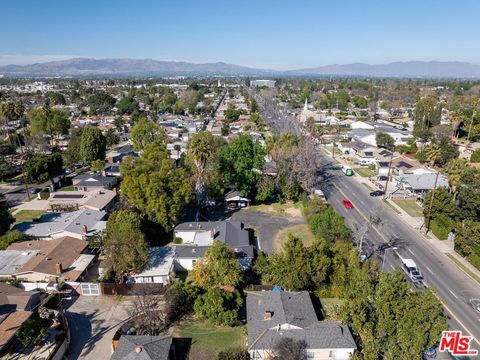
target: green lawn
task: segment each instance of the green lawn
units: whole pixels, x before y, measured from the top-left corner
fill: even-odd
[[[333,316],[337,315],[339,311],[345,300],[337,298],[320,298],[320,300],[324,315],[327,317]]]
[[[244,343],[243,339],[244,327],[228,327],[214,326],[208,323],[200,321],[194,321],[183,325],[179,330],[181,338],[192,338],[191,345],[190,354],[195,354],[196,351],[200,351],[203,347],[216,353],[225,349],[232,347],[241,347]]]
[[[423,209],[416,203],[414,199],[394,199],[393,202],[401,208],[408,214],[413,217],[422,217],[423,215]]]
[[[57,190],[60,191],[74,191],[74,189],[73,185],[68,185],[70,186],[65,186]]]
[[[376,175],[376,171],[368,167],[358,167],[360,168],[355,168],[353,169],[355,173],[362,177],[371,177]]]
[[[273,250],[277,252],[282,250],[283,246],[287,240],[290,233],[291,234],[301,239],[305,246],[310,246],[313,242],[314,238],[315,238],[310,229],[308,224],[301,224],[297,225],[294,225],[281,230],[278,232],[273,241]]]
[[[22,222],[38,220],[45,212],[44,210],[21,210],[16,214],[14,215],[15,221],[16,223],[20,223]]]

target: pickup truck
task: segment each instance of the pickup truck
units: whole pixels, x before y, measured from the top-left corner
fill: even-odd
[[[423,284],[423,276],[416,264],[412,259],[405,259],[401,258],[402,263],[401,268],[407,274],[408,278],[412,281],[415,286],[422,286]]]

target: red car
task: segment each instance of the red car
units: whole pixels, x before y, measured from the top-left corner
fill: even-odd
[[[346,199],[343,199],[342,202],[345,208],[350,209],[354,208],[353,207],[353,205],[350,200]]]

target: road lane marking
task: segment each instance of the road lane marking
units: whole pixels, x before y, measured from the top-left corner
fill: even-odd
[[[443,305],[444,307],[457,322],[466,330],[475,342],[479,345],[480,345],[480,341],[473,335],[473,332],[468,329],[463,323],[446,304],[446,302],[441,299],[435,291],[431,292],[434,294]],[[385,237],[376,227],[372,225],[372,227],[384,241],[384,242],[388,244],[389,243],[387,239]],[[337,189],[341,194],[347,198],[346,194],[335,184],[333,184],[333,187]],[[357,212],[368,222],[368,218],[364,215],[362,211],[357,208]],[[424,285],[428,288],[428,284],[424,283]]]
[[[457,295],[452,291],[449,289],[447,290],[457,299],[458,299]]]
[[[429,272],[433,274],[432,270],[426,265],[423,265],[423,267],[425,267]]]
[[[409,252],[414,256],[415,256],[414,252],[409,248],[407,248],[408,253]]]

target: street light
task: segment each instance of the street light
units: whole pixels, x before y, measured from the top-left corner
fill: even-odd
[[[396,250],[399,248],[395,247],[389,247],[385,249],[382,259],[382,262],[381,271],[383,271],[385,259],[385,256],[387,252],[387,250]]]

